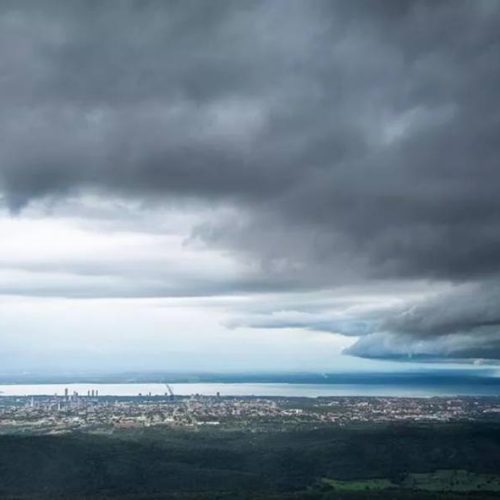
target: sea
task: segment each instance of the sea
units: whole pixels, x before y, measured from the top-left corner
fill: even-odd
[[[219,394],[225,396],[300,397],[370,396],[389,397],[426,397],[449,396],[500,396],[500,385],[496,384],[492,385],[463,384],[453,385],[429,385],[351,384],[317,384],[295,383],[171,383],[169,385],[175,395],[185,396],[196,395],[210,396]],[[156,396],[168,394],[166,385],[162,383],[68,383],[64,384],[10,384],[0,385],[0,396],[19,396],[64,395],[66,388],[70,394],[76,392],[80,395],[87,395],[88,391],[98,391],[99,396]]]

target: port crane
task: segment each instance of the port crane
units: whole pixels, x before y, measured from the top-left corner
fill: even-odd
[[[175,400],[175,396],[173,391],[170,385],[166,383],[164,384],[168,392],[168,394],[171,400],[173,401]]]
[[[179,405],[174,409],[174,419],[175,415],[179,415],[183,416],[188,419],[191,425],[196,425],[196,420],[192,414],[188,404],[184,403],[181,398]],[[171,401],[174,402],[175,398],[174,392],[169,384],[165,383],[165,386],[168,392]]]

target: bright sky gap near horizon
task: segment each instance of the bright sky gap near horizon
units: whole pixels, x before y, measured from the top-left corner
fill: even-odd
[[[500,354],[500,3],[495,0],[432,1],[371,0],[141,1],[106,2],[49,0],[0,2],[0,373],[166,370],[170,372],[329,371],[393,371],[431,367],[497,367]]]

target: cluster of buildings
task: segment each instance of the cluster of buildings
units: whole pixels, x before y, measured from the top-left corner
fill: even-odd
[[[460,397],[452,398],[442,397],[420,398],[384,397],[352,397],[322,399],[316,402],[316,409],[322,410],[321,420],[325,422],[336,422],[342,424],[346,424],[358,422],[437,422],[495,420],[500,421],[500,397]]]
[[[341,425],[366,422],[389,422],[412,421],[421,422],[479,420],[500,420],[500,398],[394,398],[372,397],[302,398],[274,398],[205,396],[175,397],[171,394],[163,396],[142,395],[135,397],[119,397],[99,396],[98,392],[93,390],[82,396],[75,392],[71,394],[66,389],[64,396],[0,397],[0,432],[28,432],[51,433],[75,431],[111,431],[121,429],[160,426],[166,427],[199,428],[206,426],[218,426],[229,429],[236,428],[268,429],[287,428],[291,426],[336,424]]]

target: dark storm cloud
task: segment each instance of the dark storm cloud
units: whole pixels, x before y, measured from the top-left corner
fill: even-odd
[[[498,306],[500,302],[500,284],[489,284],[479,285],[465,285],[451,291],[412,305],[401,312],[386,319],[382,325],[383,329],[404,333],[408,333],[420,337],[425,337],[429,335],[445,335],[456,332],[465,332],[479,328],[493,326],[500,326],[500,310]]]
[[[457,289],[410,305],[388,313],[375,329],[348,349],[347,353],[374,358],[399,358],[403,357],[430,358],[443,357],[455,359],[464,358],[500,359],[500,284],[488,282],[477,285],[463,285]]]
[[[37,198],[56,198],[88,190],[147,200],[190,200],[233,205],[239,212],[239,219],[201,225],[192,236],[261,261],[264,272],[287,277],[292,286],[321,287],[367,279],[422,279],[463,282],[495,279],[500,270],[500,166],[500,91],[500,5],[495,1],[467,1],[247,2],[203,1],[135,2],[2,2],[0,10],[0,183],[5,203],[15,212]],[[446,314],[454,317],[428,327],[415,319],[386,327],[406,339],[420,335],[419,328],[439,337],[463,332],[463,309],[451,308]],[[488,311],[478,308],[465,319],[467,333],[497,323],[492,312],[498,301],[494,293]]]
[[[326,303],[319,307],[310,309],[287,308],[283,305],[274,310],[258,310],[233,319],[228,326],[235,327],[243,326],[259,329],[281,329],[296,328],[334,333],[361,338],[343,352],[367,358],[429,360],[445,359],[500,360],[500,284],[494,280],[478,283],[468,283],[418,299],[409,298],[398,301],[385,301],[382,294],[377,302],[369,301],[363,305],[362,301]]]
[[[362,337],[350,347],[344,350],[344,353],[365,358],[377,359],[437,361],[441,360],[454,361],[463,361],[468,360],[477,363],[486,362],[490,363],[497,362],[500,358],[500,337],[497,326],[493,329],[476,329],[465,334],[457,332],[444,337],[431,337],[423,340],[404,334],[399,334],[388,332],[382,332]]]

